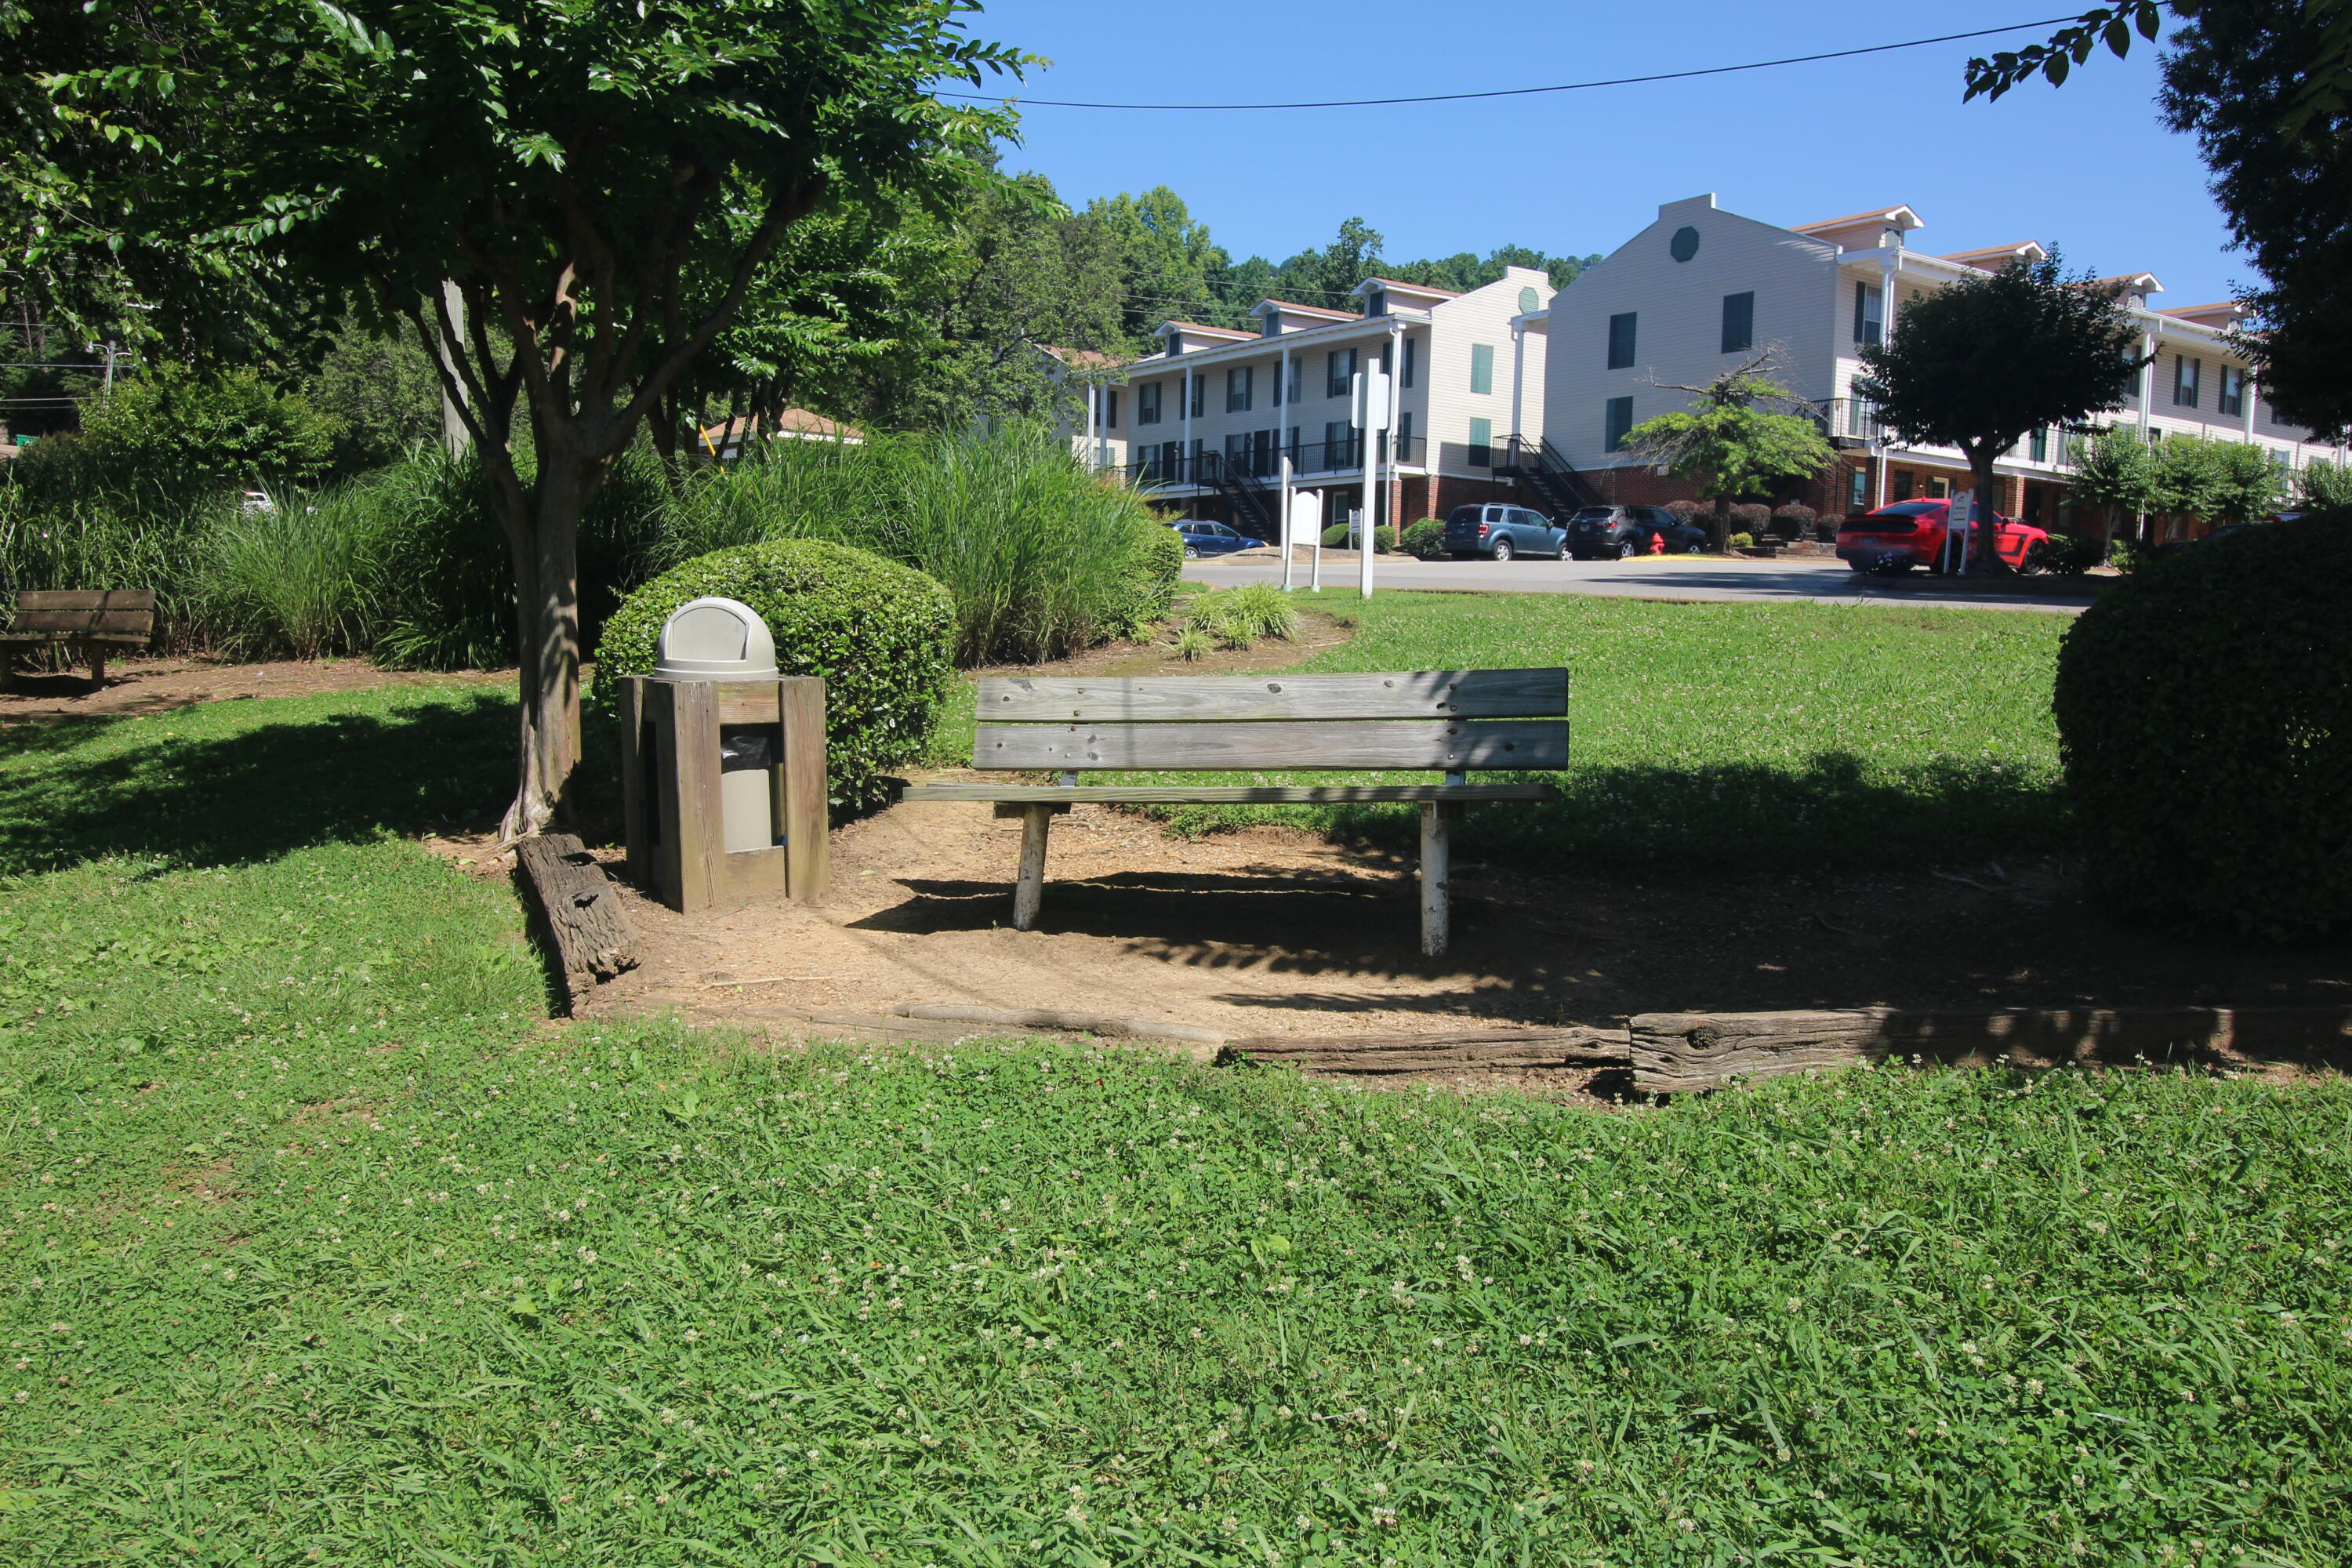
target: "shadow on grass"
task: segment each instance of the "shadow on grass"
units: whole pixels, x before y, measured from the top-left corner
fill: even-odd
[[[359,842],[383,833],[412,835],[494,821],[514,788],[514,704],[508,693],[484,691],[406,706],[388,713],[335,712],[297,721],[262,722],[224,736],[165,740],[93,758],[70,754],[136,719],[90,719],[11,726],[0,742],[18,756],[43,755],[45,763],[0,774],[0,872],[52,870],[110,854],[156,858],[184,866],[262,861],[320,842]]]

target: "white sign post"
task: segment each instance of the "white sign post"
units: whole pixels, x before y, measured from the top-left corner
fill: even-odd
[[[1392,405],[1389,374],[1380,369],[1356,373],[1351,382],[1351,424],[1362,443],[1363,505],[1364,524],[1360,538],[1360,589],[1362,597],[1369,599],[1373,594],[1373,557],[1379,518],[1377,458],[1381,434],[1389,428]]]
[[[1945,563],[1947,572],[1953,574],[1964,574],[1968,570],[1975,541],[1975,498],[1973,490],[1960,490],[1950,497],[1948,513]],[[1952,541],[1956,534],[1958,542],[1957,564],[1952,560]]]

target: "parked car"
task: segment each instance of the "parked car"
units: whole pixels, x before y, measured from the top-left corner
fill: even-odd
[[[1213,521],[1185,520],[1171,523],[1182,542],[1184,559],[1221,556],[1256,547],[1265,542],[1242,534],[1225,524]]]
[[[1849,515],[1839,525],[1836,553],[1855,572],[1899,575],[1921,565],[1938,574],[1958,561],[1958,548],[1946,548],[1950,528],[1950,503],[1947,499],[1896,502],[1866,514]],[[2042,570],[2050,537],[2045,530],[1995,514],[1995,552],[2001,562],[2023,575]]]
[[[1653,539],[1663,537],[1664,553],[1693,554],[1704,552],[1708,540],[1705,528],[1685,523],[1662,508],[1623,505],[1584,507],[1572,515],[1568,525],[1568,551],[1574,559],[1622,558],[1649,553]]]
[[[1488,503],[1458,506],[1448,515],[1443,536],[1444,548],[1456,560],[1468,560],[1482,555],[1505,563],[1519,555],[1563,556],[1567,531],[1538,512],[1514,506]]]

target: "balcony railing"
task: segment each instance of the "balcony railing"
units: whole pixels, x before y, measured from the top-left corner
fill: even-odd
[[[1289,457],[1295,479],[1303,479],[1361,469],[1364,465],[1365,439],[1361,435],[1337,442],[1302,442],[1283,447],[1269,444],[1234,453],[1206,449],[1195,454],[1183,452],[1174,442],[1132,447],[1134,456],[1125,469],[1131,482],[1145,487],[1197,485],[1209,487],[1231,479],[1270,481],[1279,479],[1281,458]],[[1422,462],[1426,451],[1425,437],[1412,437],[1395,442],[1396,461],[1412,465]],[[1375,462],[1388,462],[1391,441],[1383,435],[1374,447]]]
[[[1877,416],[1877,405],[1870,400],[1852,397],[1828,399],[1825,405],[1820,405],[1825,431],[1834,440],[1874,441],[1885,439],[1888,432]]]

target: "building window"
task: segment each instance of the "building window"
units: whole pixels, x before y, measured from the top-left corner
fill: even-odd
[[[2217,401],[2217,412],[2225,416],[2242,416],[2245,411],[2244,386],[2244,371],[2240,367],[2224,365],[2221,367]]]
[[[1333,350],[1327,355],[1327,396],[1342,397],[1349,395],[1358,363],[1358,351],[1354,349]]]
[[[1848,511],[1860,512],[1867,510],[1868,491],[1868,475],[1864,468],[1855,468],[1849,470],[1848,489],[1846,504]]]
[[[1139,425],[1156,424],[1161,421],[1162,384],[1151,381],[1137,387],[1136,422]]]
[[[1303,399],[1304,368],[1304,358],[1293,357],[1289,363],[1289,377],[1285,397],[1286,402],[1294,404]]]
[[[1280,335],[1280,314],[1278,310],[1268,310],[1261,320],[1261,335],[1268,337]]]
[[[2201,365],[2200,360],[2184,355],[2176,358],[2176,382],[2173,400],[2176,405],[2191,408],[2198,407]]]
[[[1368,317],[1385,315],[1387,311],[1385,289],[1376,289],[1368,292],[1366,298],[1365,313]]]
[[[1492,422],[1490,418],[1479,417],[1469,420],[1469,438],[1467,449],[1467,462],[1473,467],[1490,467],[1492,458]]]
[[[1119,390],[1116,388],[1105,388],[1102,395],[1103,429],[1116,429],[1118,426]]]
[[[2049,431],[2047,427],[2039,427],[2032,431],[2029,439],[2029,459],[2038,463],[2047,461],[2049,451]]]
[[[1722,304],[1720,353],[1744,352],[1753,346],[1755,293],[1748,291],[1725,296]]]
[[[1476,395],[1491,395],[1493,388],[1494,350],[1493,345],[1479,343],[1471,346],[1470,391]]]
[[[1355,433],[1348,420],[1327,422],[1326,428],[1324,459],[1318,467],[1330,470],[1347,466],[1350,463]]]
[[[1893,477],[1893,500],[1898,502],[1911,500],[1914,494],[1915,475],[1909,470],[1896,470]]]
[[[1540,296],[1532,286],[1523,286],[1518,294],[1518,312],[1523,315],[1531,314],[1539,310],[1541,307]]]
[[[1412,447],[1414,416],[1412,410],[1402,410],[1398,412],[1396,430],[1398,444],[1397,457],[1400,461],[1412,461]]]
[[[1637,312],[1628,312],[1611,316],[1609,321],[1607,367],[1611,369],[1630,368],[1635,363]]]
[[[1248,412],[1253,406],[1254,381],[1253,367],[1245,365],[1230,368],[1227,372],[1225,403],[1226,412]]]
[[[1408,389],[1415,386],[1417,373],[1417,339],[1408,336],[1403,341],[1402,359],[1402,386]]]
[[[1158,477],[1164,482],[1172,483],[1182,482],[1182,447],[1180,441],[1171,440],[1160,444],[1160,471]]]
[[[1883,291],[1881,288],[1859,281],[1854,284],[1854,300],[1853,318],[1853,339],[1857,345],[1872,345],[1881,342],[1883,334]]]
[[[1205,395],[1206,378],[1197,374],[1188,376],[1190,386],[1190,412],[1192,416],[1196,418],[1205,416]]]
[[[1619,450],[1633,424],[1633,397],[1627,395],[1608,400],[1605,406],[1604,427],[1604,451],[1613,452]]]
[[[1167,341],[1166,353],[1171,358],[1180,355],[1184,352],[1181,333],[1171,331]]]

